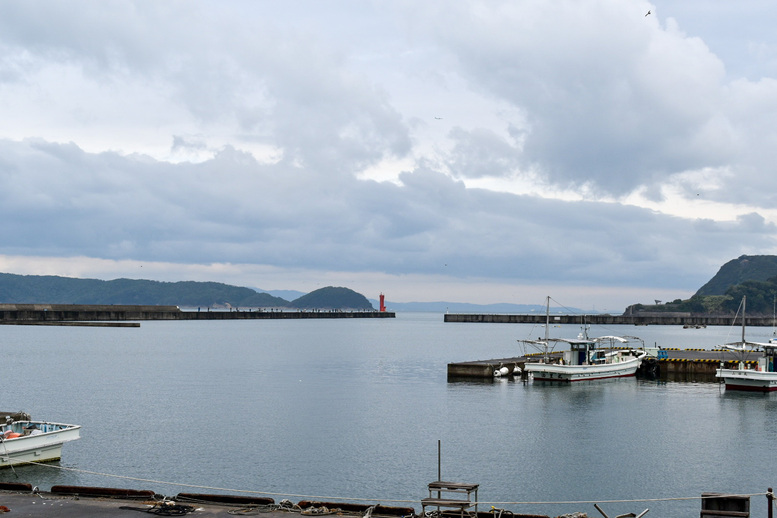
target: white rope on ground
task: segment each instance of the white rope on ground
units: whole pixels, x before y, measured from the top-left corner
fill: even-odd
[[[628,503],[651,502],[697,500],[725,497],[743,497],[764,496],[768,495],[767,491],[757,493],[744,494],[732,493],[726,493],[722,495],[714,495],[706,497],[699,496],[689,497],[673,497],[640,499],[624,499],[602,500],[555,501],[532,501],[510,502],[473,502],[473,504],[490,505],[523,505],[527,504],[534,505],[550,504],[554,505],[569,504],[583,504],[606,503]]]
[[[105,473],[53,465],[46,463],[31,461],[26,461],[26,463],[48,468],[120,479],[198,489],[225,491],[237,493],[274,496],[282,496],[298,498],[309,500],[319,500],[369,502],[373,503],[378,502],[408,503],[419,504],[421,499],[408,500],[375,498],[370,499],[364,498],[325,496],[304,495],[289,493],[267,492],[180,483]],[[692,497],[674,497],[639,499],[587,500],[567,501],[473,501],[471,506],[480,505],[555,505],[609,503],[629,503],[674,501],[703,500],[704,496],[696,496]],[[750,494],[729,493],[712,495],[705,498],[718,498],[722,496],[746,497],[761,496],[769,496],[768,492],[748,493]]]

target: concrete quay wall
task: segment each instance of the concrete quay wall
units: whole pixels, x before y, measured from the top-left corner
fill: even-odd
[[[176,319],[183,320],[232,320],[273,319],[338,319],[361,318],[393,318],[397,315],[393,312],[367,311],[332,311],[326,310],[304,311],[204,311],[183,311]]]
[[[369,318],[394,318],[396,313],[373,311],[273,311],[246,310],[220,311],[198,310],[184,311],[175,306],[129,305],[69,305],[47,304],[0,304],[0,323],[88,322],[95,322],[153,320],[233,320],[266,319]]]
[[[663,360],[657,360],[658,364],[657,379],[664,381],[689,382],[719,382],[715,376],[716,369],[720,367],[720,362],[716,361],[694,360]],[[450,363],[447,367],[447,376],[449,381],[466,380],[485,380],[490,381],[494,380],[494,371],[502,367],[507,367],[511,374],[516,366],[522,370],[525,366],[526,359],[503,359],[501,360],[491,360],[476,362]],[[735,364],[731,362],[725,362],[726,368],[735,368]],[[522,373],[520,379],[527,379],[526,373]]]
[[[633,316],[598,314],[591,315],[550,315],[550,322],[556,324],[580,324],[585,323],[594,325],[598,324],[607,325],[651,325],[724,326],[731,326],[734,320],[732,316],[702,316],[673,314],[669,315],[660,315],[654,314],[642,316],[637,314]],[[467,323],[519,323],[544,324],[547,316],[543,314],[444,314],[444,322]],[[754,316],[746,318],[746,326],[773,326],[773,316]],[[737,320],[738,325],[742,320]]]
[[[0,304],[0,322],[58,322],[115,321],[138,320],[176,320],[178,315],[181,311],[177,306],[127,305],[80,305],[50,304]]]

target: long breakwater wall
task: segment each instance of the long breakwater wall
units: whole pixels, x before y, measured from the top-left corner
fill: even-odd
[[[352,318],[395,318],[394,312],[364,311],[318,310],[298,311],[249,309],[251,310],[214,310],[204,309],[182,310],[176,306],[132,305],[71,305],[49,304],[0,304],[0,324],[24,324],[74,322],[115,322],[149,320],[242,320],[265,319],[311,319]]]
[[[630,325],[671,325],[694,326],[731,326],[734,320],[732,316],[706,316],[678,314],[661,315],[653,313],[649,315],[615,315],[603,314],[581,315],[550,315],[550,323],[555,324]],[[545,314],[444,314],[444,322],[475,323],[516,323],[545,324],[547,318]],[[773,316],[747,316],[746,321],[746,326],[772,326],[774,322]],[[737,324],[742,323],[739,318]]]

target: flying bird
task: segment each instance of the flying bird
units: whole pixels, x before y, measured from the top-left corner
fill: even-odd
[[[645,17],[646,17],[651,14],[651,13],[650,9],[645,15]]]
[[[435,116],[434,118],[437,120],[442,120],[442,117],[439,117]]]

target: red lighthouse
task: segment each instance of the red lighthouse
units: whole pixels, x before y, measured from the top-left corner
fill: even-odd
[[[380,305],[379,310],[381,312],[385,312],[386,310],[385,301],[385,297],[383,293],[381,293],[379,299],[380,299],[379,307]]]

